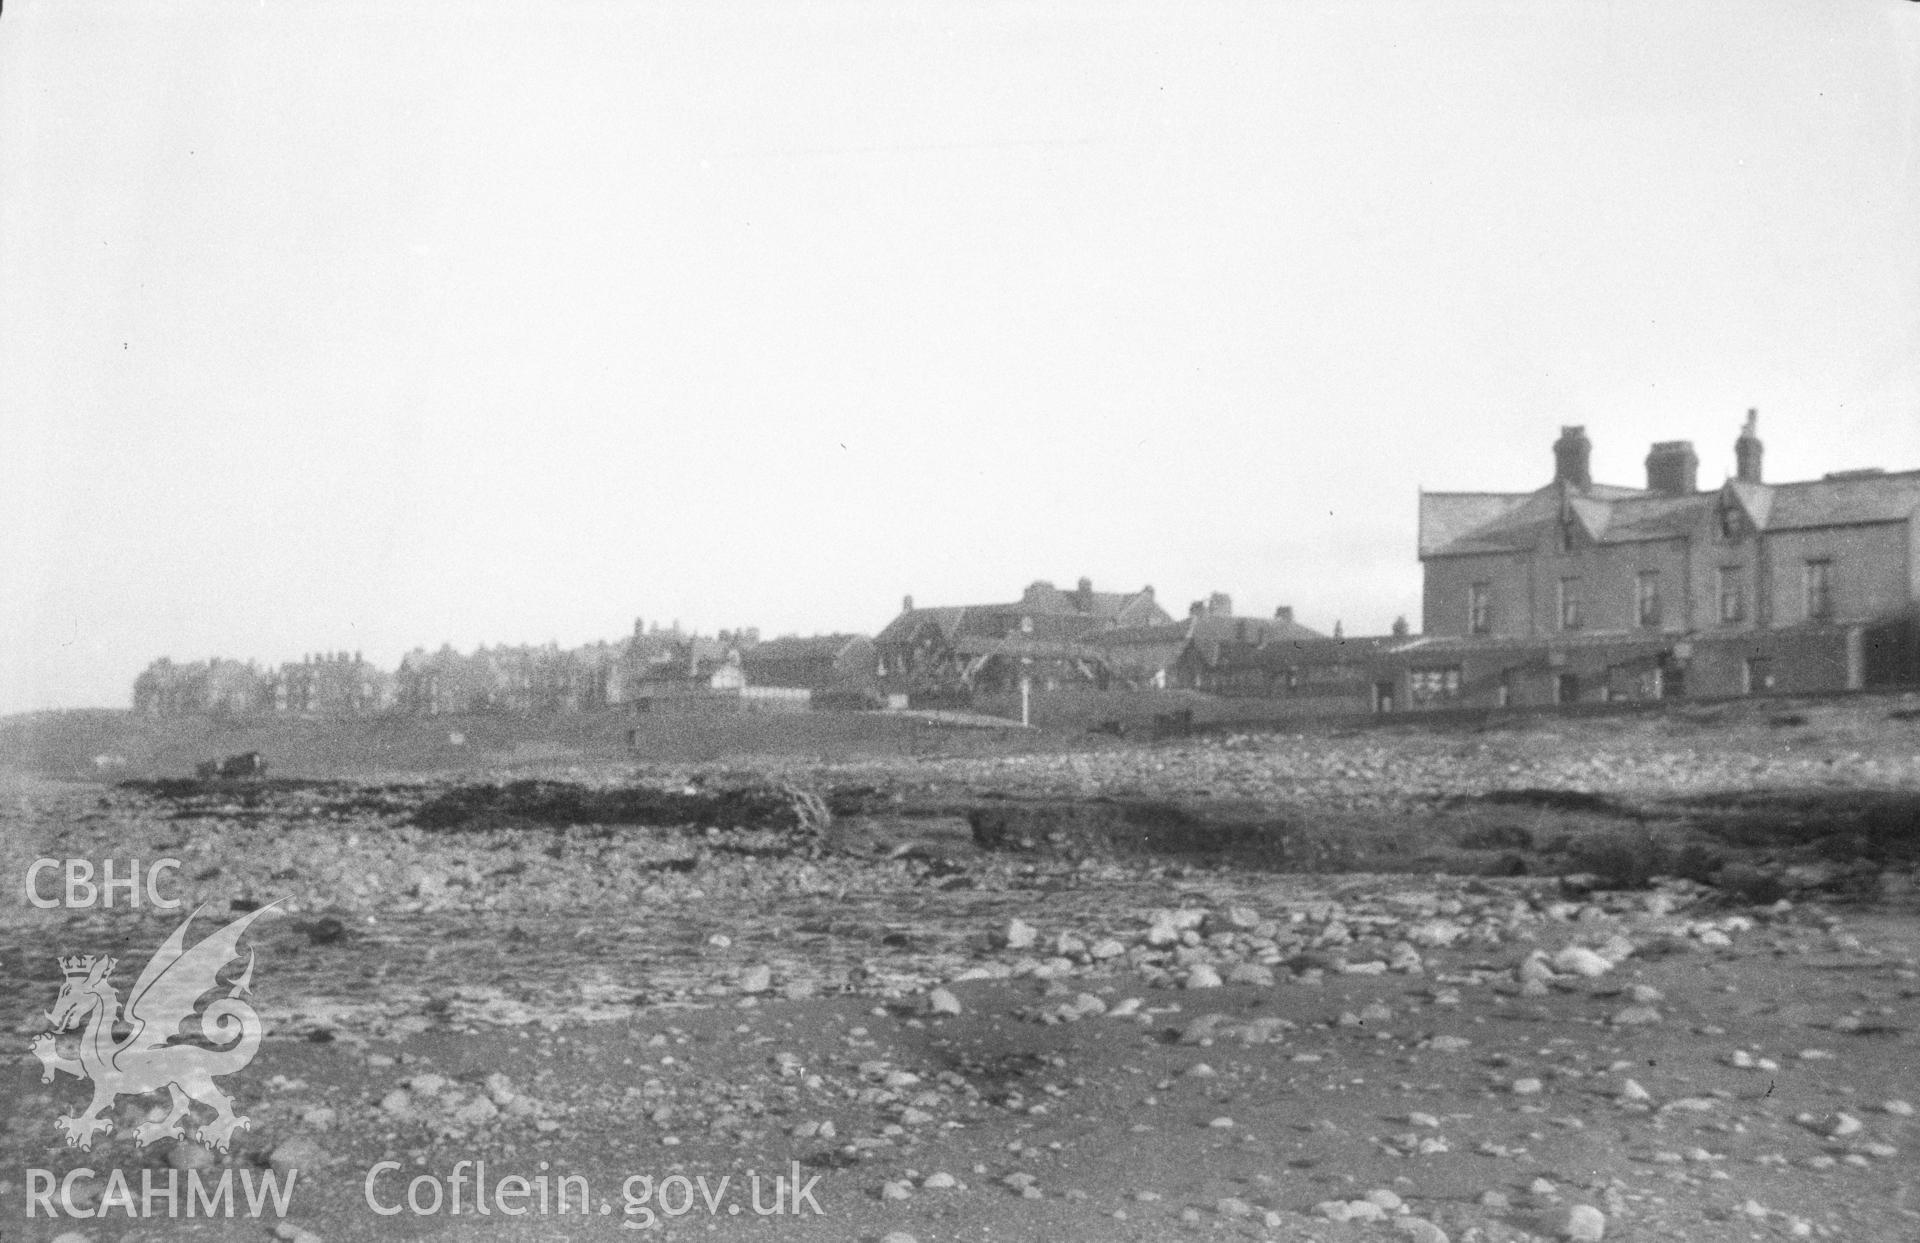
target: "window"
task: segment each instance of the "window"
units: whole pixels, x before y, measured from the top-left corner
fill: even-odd
[[[1811,620],[1825,620],[1833,615],[1832,587],[1832,566],[1829,560],[1816,560],[1805,563],[1805,605],[1807,618]]]
[[[1581,628],[1583,622],[1581,602],[1581,580],[1577,576],[1559,579],[1557,607],[1560,629],[1565,630],[1575,630]]]
[[[1490,582],[1475,582],[1469,585],[1468,600],[1468,626],[1470,634],[1483,635],[1492,633],[1491,586]]]
[[[1723,503],[1717,511],[1718,535],[1721,540],[1728,542],[1737,541],[1741,536],[1742,528],[1739,511],[1732,503]]]
[[[1741,567],[1722,567],[1719,571],[1718,593],[1719,609],[1719,620],[1723,623],[1738,623],[1746,617],[1744,582],[1744,575]]]
[[[1461,669],[1458,665],[1440,668],[1412,670],[1409,674],[1409,699],[1414,706],[1426,706],[1459,699],[1461,689]]]
[[[1657,628],[1662,622],[1662,611],[1659,574],[1656,570],[1638,573],[1636,580],[1636,615],[1639,627]]]
[[[1562,517],[1559,534],[1559,544],[1561,553],[1573,553],[1577,548],[1576,521],[1570,513]]]

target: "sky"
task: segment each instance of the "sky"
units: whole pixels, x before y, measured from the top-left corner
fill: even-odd
[[[777,633],[877,632],[901,605],[1006,601],[1035,579],[1155,593],[1175,613],[1210,592],[1352,636],[1419,619],[1418,491],[1528,490],[1548,481],[1559,426],[1586,426],[1598,480],[1639,485],[1651,441],[1694,440],[1705,486],[1726,477],[1744,412],[1757,407],[1770,480],[1864,466],[1920,468],[1920,6],[1903,0],[1536,3],[555,3],[12,3],[0,26],[0,711],[128,704],[132,679],[153,658],[286,660],[351,649],[388,668],[414,646],[597,641],[654,622]]]

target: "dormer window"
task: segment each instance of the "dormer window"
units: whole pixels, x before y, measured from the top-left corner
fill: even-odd
[[[1559,532],[1559,545],[1561,553],[1571,553],[1577,550],[1577,522],[1570,513],[1562,517]]]
[[[1733,542],[1741,539],[1743,528],[1738,507],[1730,503],[1722,503],[1717,512],[1719,538],[1724,541]]]

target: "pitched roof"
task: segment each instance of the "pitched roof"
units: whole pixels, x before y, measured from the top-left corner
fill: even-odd
[[[1217,669],[1268,669],[1303,668],[1349,663],[1376,653],[1401,640],[1379,637],[1364,637],[1352,639],[1318,638],[1314,640],[1271,644],[1228,642],[1205,642],[1194,645],[1196,652],[1206,664]]]
[[[742,659],[745,664],[811,660],[836,660],[854,643],[864,641],[865,636],[850,634],[830,634],[810,636],[784,636],[762,641],[743,652]]]
[[[932,627],[947,639],[957,633],[968,611],[965,606],[905,609],[884,627],[875,638],[876,643],[902,643],[910,641],[922,627]]]
[[[932,625],[948,642],[961,635],[996,637],[1022,632],[1023,619],[1032,619],[1031,636],[1041,638],[1071,638],[1119,625],[1166,623],[1173,619],[1157,605],[1150,587],[1131,593],[1060,590],[1047,582],[1035,582],[1016,602],[905,609],[875,636],[876,644],[897,644],[911,641],[922,626]]]
[[[1729,480],[1723,487],[1724,494],[1732,497],[1746,513],[1756,529],[1765,530],[1771,512],[1772,491],[1768,486],[1739,480]]]
[[[1090,640],[1104,647],[1114,647],[1184,642],[1188,636],[1188,621],[1173,621],[1148,625],[1124,626],[1103,630]]]
[[[1910,518],[1920,507],[1920,470],[1895,473],[1853,476],[1771,485],[1739,485],[1756,493],[1760,509],[1754,518],[1763,530],[1783,530],[1827,526],[1900,521]]]
[[[1191,634],[1196,639],[1216,641],[1288,642],[1325,640],[1326,636],[1292,620],[1284,618],[1238,617],[1228,615],[1206,614],[1188,619]]]
[[[1574,519],[1589,538],[1598,543],[1604,538],[1613,506],[1605,501],[1580,495],[1569,495],[1565,502],[1566,512]]]
[[[1440,493],[1423,491],[1420,495],[1419,518],[1419,553],[1425,555],[1442,550],[1464,539],[1471,533],[1479,532],[1513,516],[1534,495],[1529,493]]]
[[[1533,492],[1505,495],[1422,493],[1420,555],[1517,551],[1535,546],[1541,525],[1558,522],[1566,493],[1555,483]]]
[[[1636,630],[1593,630],[1557,633],[1549,636],[1472,636],[1450,635],[1416,636],[1389,642],[1379,649],[1385,654],[1410,656],[1455,656],[1480,652],[1499,652],[1595,648],[1641,654],[1661,652],[1672,648],[1678,636],[1671,633],[1652,633]]]
[[[1016,608],[1053,613],[1075,613],[1114,621],[1130,614],[1138,616],[1144,611],[1137,607],[1144,603],[1151,606],[1151,612],[1161,612],[1152,602],[1151,588],[1129,593],[1095,591],[1089,586],[1071,591],[1063,590],[1046,581],[1038,581],[1028,586]]]
[[[1679,496],[1650,493],[1607,505],[1608,518],[1601,542],[1617,543],[1673,537],[1691,530],[1698,522],[1701,509],[1709,500],[1698,494]]]
[[[1201,614],[1183,619],[1154,625],[1117,627],[1088,635],[1087,641],[1104,649],[1184,643],[1188,641],[1219,642],[1227,641],[1256,642],[1324,641],[1326,636],[1289,619],[1217,614]]]
[[[1596,542],[1610,544],[1676,537],[1694,528],[1723,494],[1735,500],[1758,531],[1770,531],[1908,520],[1920,511],[1920,470],[1772,484],[1729,480],[1722,489],[1679,496],[1599,485],[1580,491],[1555,483],[1529,493],[1489,494],[1422,493],[1419,553],[1421,557],[1525,550],[1536,545],[1542,525],[1558,522],[1563,511],[1571,513],[1583,531]]]
[[[1001,656],[1052,659],[1098,659],[1100,654],[1096,649],[1061,638],[1043,638],[1022,634],[1001,636],[962,636],[954,642],[954,652],[964,656]]]

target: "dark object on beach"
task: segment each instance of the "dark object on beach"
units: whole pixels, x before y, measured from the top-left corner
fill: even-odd
[[[196,766],[196,775],[200,780],[233,779],[260,777],[265,775],[268,767],[266,758],[256,750],[218,760],[207,760]]]

